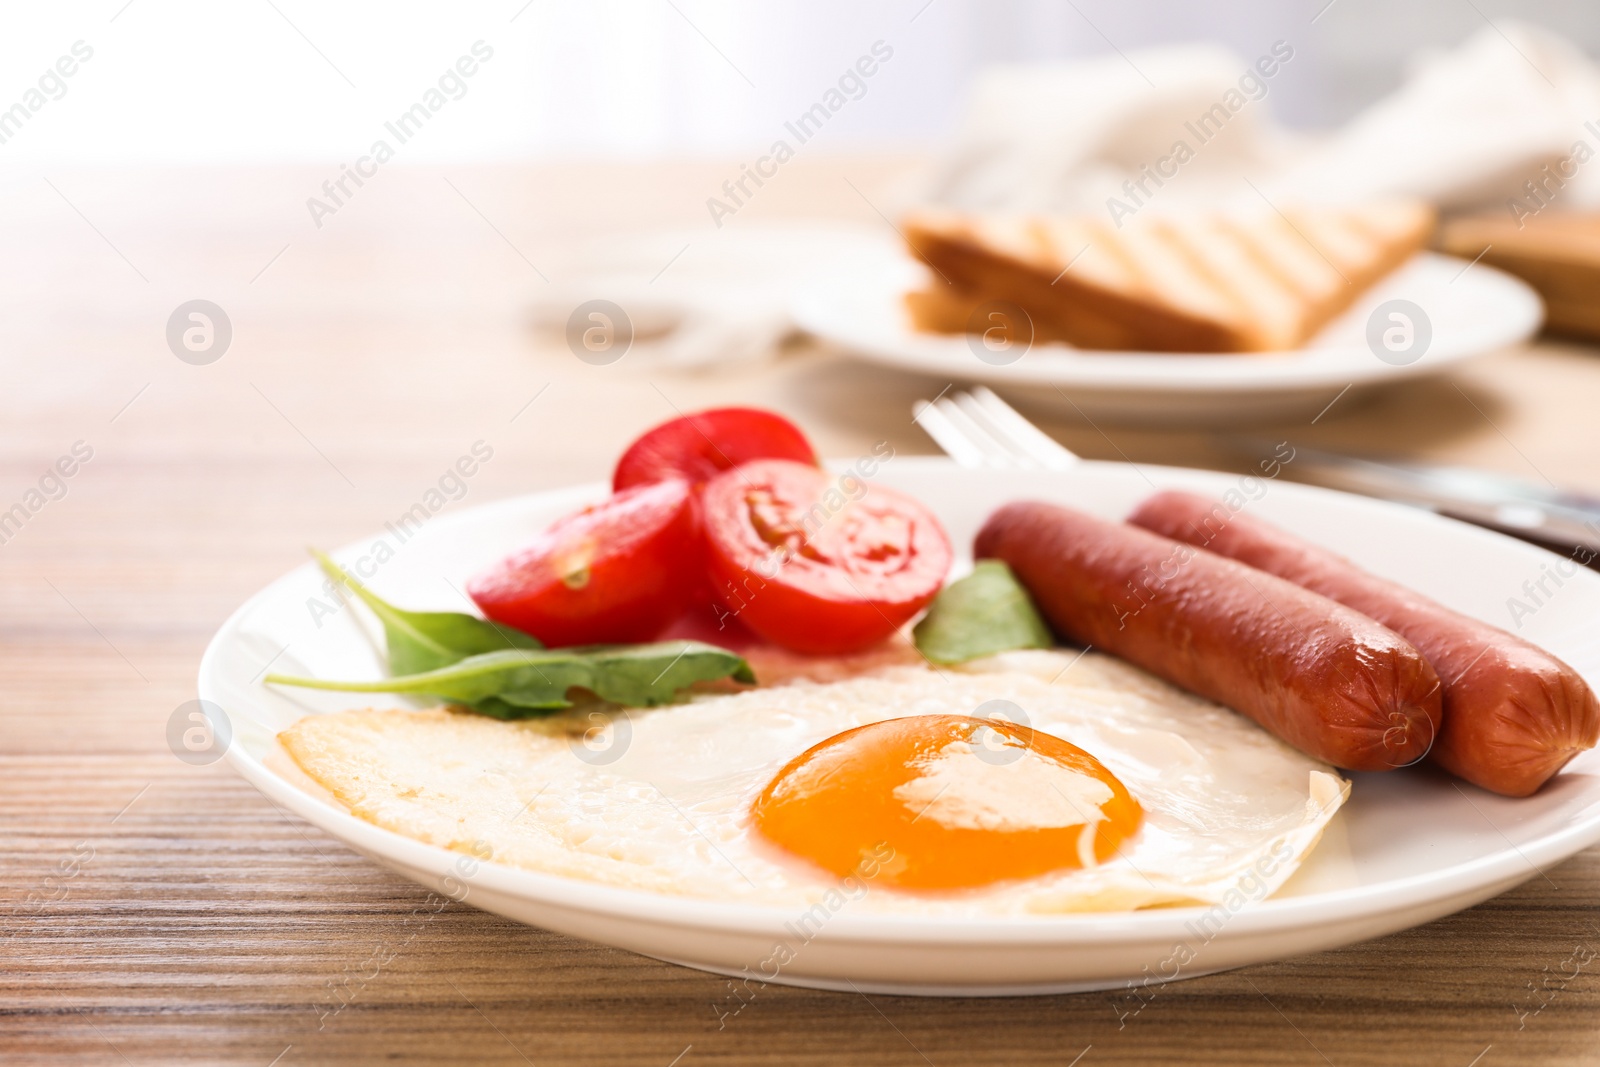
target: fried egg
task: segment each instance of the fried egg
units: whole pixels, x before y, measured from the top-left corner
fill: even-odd
[[[941,889],[981,886],[1071,867],[1093,867],[1109,858],[1142,821],[1143,811],[1117,779],[1091,755],[1062,740],[1004,720],[947,715],[922,715],[887,720],[854,728],[812,747],[785,767],[760,794],[752,808],[752,824],[765,838],[843,878],[881,847],[893,858],[875,875],[881,883],[908,888]]]
[[[1096,652],[1009,652],[953,670],[894,665],[825,682],[799,681],[650,710],[583,706],[543,719],[503,722],[456,710],[361,710],[305,717],[279,737],[294,762],[355,815],[410,837],[518,867],[623,887],[730,902],[806,907],[845,884],[871,887],[850,897],[858,910],[959,916],[1113,910],[1237,899],[1243,884],[1252,900],[1274,893],[1299,866],[1349,792],[1335,770],[1294,750],[1243,717]]]

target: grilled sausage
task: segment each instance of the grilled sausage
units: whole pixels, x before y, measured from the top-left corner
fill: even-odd
[[[1403,635],[1427,658],[1444,682],[1442,728],[1429,759],[1454,774],[1484,788],[1512,797],[1531,794],[1571,759],[1600,740],[1600,704],[1580,675],[1564,662],[1513,634],[1449,609],[1401,585],[1372,575],[1345,559],[1260,520],[1245,517],[1210,499],[1180,492],[1163,492],[1141,504],[1129,522],[1258,568],[1358,610]]]
[[[998,558],[1009,564],[1060,637],[1115,654],[1175,684],[1240,711],[1288,743],[1321,760],[1352,770],[1385,770],[1410,764],[1424,755],[1436,735],[1440,714],[1439,679],[1420,653],[1403,638],[1365,616],[1283,580],[1161,536],[1049,504],[1028,502],[1005,505],[991,516],[975,538],[975,556]]]

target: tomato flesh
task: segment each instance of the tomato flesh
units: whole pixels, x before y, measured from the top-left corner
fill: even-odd
[[[671,420],[648,431],[625,450],[615,469],[612,486],[616,491],[678,477],[698,486],[728,469],[756,459],[784,459],[816,466],[815,452],[802,431],[787,419],[766,410],[734,407],[709,410]]]
[[[487,618],[530,633],[548,646],[641,642],[654,638],[689,607],[696,589],[703,584],[703,551],[693,491],[686,481],[672,480],[628,490],[554,523],[526,546],[468,583],[467,592]]]
[[[705,486],[701,499],[709,569],[715,594],[743,624],[770,642],[808,654],[840,654],[858,651],[883,640],[922,610],[939,590],[953,560],[949,541],[935,516],[915,499],[849,474],[836,477],[816,467],[783,460],[759,460],[723,472]]]

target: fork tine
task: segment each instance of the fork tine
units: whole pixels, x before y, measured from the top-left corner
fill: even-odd
[[[986,433],[1012,464],[1024,468],[1036,468],[1041,465],[1037,458],[1019,445],[1005,427],[996,423],[972,395],[965,393],[956,393],[949,398],[963,414]]]
[[[934,406],[974,445],[982,452],[987,466],[1006,468],[1024,467],[1031,465],[1024,459],[1020,458],[1000,439],[964,409],[964,407],[948,397],[934,402]]]
[[[1079,457],[1047,435],[988,388],[978,384],[969,391],[973,401],[1002,436],[1016,449],[1048,469],[1065,470],[1079,462]]]
[[[1067,469],[1079,461],[1077,456],[1050,438],[986,387],[976,386],[968,393],[958,393],[929,402],[919,400],[914,406],[914,418],[944,451],[961,466],[972,468],[982,467]]]
[[[968,439],[960,429],[951,423],[941,410],[926,401],[917,401],[914,407],[914,419],[944,452],[960,466],[970,468],[980,468],[989,465],[985,454],[978,446]]]

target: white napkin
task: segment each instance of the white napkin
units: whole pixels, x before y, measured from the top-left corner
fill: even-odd
[[[1427,197],[1444,209],[1506,208],[1509,197],[1526,197],[1523,182],[1542,181],[1548,202],[1568,210],[1600,207],[1600,68],[1557,36],[1528,25],[1504,21],[1485,28],[1454,50],[1419,57],[1403,87],[1338,130],[1313,138],[1294,134],[1270,119],[1274,80],[1292,76],[1297,56],[1281,61],[1273,76],[1252,78],[1242,102],[1210,140],[1197,138],[1195,122],[1240,86],[1258,62],[1207,46],[1153,49],[1074,63],[991,68],[974,83],[959,134],[907,198],[974,210],[1110,212],[1112,197],[1138,209],[1167,210],[1255,201],[1322,202],[1405,194]],[[1124,183],[1138,180],[1179,142],[1189,144],[1194,156],[1159,187],[1147,181],[1138,205]],[[1587,162],[1570,161],[1580,141],[1597,157]],[[1547,164],[1563,182],[1558,188],[1542,170]]]
[[[1515,196],[1534,207],[1522,185],[1530,180],[1545,182],[1543,197],[1563,209],[1590,209],[1600,206],[1600,158],[1559,168],[1580,142],[1600,157],[1600,68],[1558,36],[1532,26],[1505,22],[1483,29],[1454,51],[1420,57],[1411,76],[1398,91],[1365,111],[1318,149],[1270,183],[1281,194],[1316,200],[1410,193],[1432,201],[1443,209],[1505,208],[1507,199]],[[1563,184],[1558,186],[1541,172],[1547,163]]]
[[[937,158],[915,197],[965,210],[1103,212],[1109,197],[1127,198],[1124,182],[1139,179],[1141,165],[1153,165],[1183,139],[1199,149],[1174,180],[1168,182],[1151,198],[1172,206],[1213,201],[1236,190],[1240,173],[1274,171],[1284,159],[1290,139],[1270,121],[1264,98],[1247,102],[1204,146],[1184,127],[1233,89],[1250,64],[1220,47],[1197,45],[1160,48],[1069,63],[994,66],[977,75],[954,142]]]

